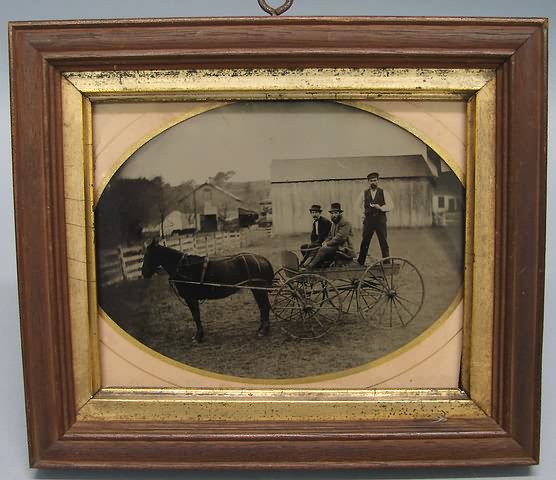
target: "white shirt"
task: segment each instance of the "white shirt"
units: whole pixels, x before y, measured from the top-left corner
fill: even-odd
[[[384,212],[390,212],[394,210],[394,203],[390,195],[387,190],[382,189],[384,197],[385,203],[382,207],[379,207],[380,210]],[[365,214],[365,207],[364,203],[365,199],[365,189],[359,196],[358,203],[357,203],[360,209],[361,215],[363,218]],[[377,191],[369,188],[366,190],[370,190],[371,197],[374,201]]]

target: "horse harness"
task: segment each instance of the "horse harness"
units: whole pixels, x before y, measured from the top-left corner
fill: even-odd
[[[194,281],[186,275],[180,272],[180,266],[186,266],[195,265],[202,262],[186,262],[191,256],[184,253],[178,262],[176,268],[176,275],[181,278],[179,280],[170,278],[168,279],[174,288],[176,283],[187,283],[199,285],[242,288],[242,284],[230,285],[222,285],[209,283],[205,283],[206,273],[210,262],[223,262],[232,260],[238,257],[242,259],[245,269],[248,281],[254,280],[251,277],[251,272],[246,257],[248,256],[256,262],[259,273],[263,273],[260,262],[256,255],[249,253],[240,253],[232,256],[210,260],[209,256],[201,257],[196,258],[203,258],[201,274],[199,280],[200,281]]]

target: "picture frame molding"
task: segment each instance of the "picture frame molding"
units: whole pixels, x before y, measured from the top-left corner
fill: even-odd
[[[546,185],[547,24],[545,19],[371,18],[293,18],[172,19],[71,22],[23,22],[10,24],[14,186],[22,337],[31,466],[39,467],[200,468],[369,468],[373,467],[519,465],[538,463],[540,414],[540,386]],[[466,339],[461,391],[376,391],[366,392],[256,391],[250,404],[241,392],[187,391],[140,389],[100,389],[95,342],[96,299],[90,276],[95,252],[86,246],[75,271],[68,260],[74,259],[67,218],[91,237],[92,211],[85,208],[87,195],[93,196],[91,162],[77,161],[82,190],[69,193],[68,159],[91,157],[90,102],[138,97],[176,99],[176,92],[158,87],[148,92],[133,72],[170,72],[206,69],[255,69],[299,71],[310,69],[383,69],[491,70],[489,102],[480,102],[481,88],[467,94],[452,87],[419,93],[417,86],[391,90],[392,96],[471,98],[469,119],[481,119],[470,138],[473,174],[473,235],[472,268],[466,270],[465,286],[475,293],[466,303]],[[130,89],[101,94],[92,92],[107,78],[121,78],[130,74]],[[201,405],[191,418],[172,421],[156,412],[182,406]],[[71,278],[84,274],[87,303],[75,307],[76,290]],[[263,408],[256,417],[238,415],[237,404],[244,404],[244,413],[268,398],[273,411]],[[383,403],[389,413],[379,416],[361,413]],[[88,78],[90,90],[75,88],[75,78]],[[491,277],[491,287],[480,295],[476,284]],[[144,407],[125,414],[128,404],[143,399]],[[208,409],[218,413],[211,421],[199,420]],[[245,95],[252,96],[265,87],[263,82]],[[494,200],[489,209],[481,206],[490,194]],[[518,186],[529,194],[515,199]],[[84,202],[73,209],[68,198]],[[89,349],[76,348],[85,339]],[[208,92],[194,91],[198,100]],[[183,80],[175,83],[183,95]],[[526,228],[527,235],[511,234]],[[67,138],[81,138],[76,145]],[[465,405],[458,415],[456,405]]]

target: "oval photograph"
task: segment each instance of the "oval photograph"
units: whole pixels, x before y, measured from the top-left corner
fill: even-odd
[[[324,101],[242,101],[222,106],[188,118],[158,134],[135,151],[104,184],[95,207],[95,234],[99,306],[113,323],[148,349],[176,362],[213,374],[260,380],[297,379],[336,374],[360,368],[402,349],[450,314],[460,300],[463,281],[465,194],[461,176],[436,152],[411,133],[376,114],[339,103]]]

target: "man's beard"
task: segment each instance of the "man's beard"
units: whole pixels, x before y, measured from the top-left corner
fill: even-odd
[[[370,188],[374,190],[378,189],[377,188],[377,185],[376,184],[372,184]]]

